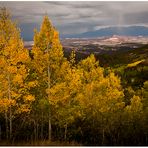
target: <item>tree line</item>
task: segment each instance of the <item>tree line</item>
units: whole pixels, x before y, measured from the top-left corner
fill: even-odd
[[[101,67],[93,54],[77,63],[75,60],[75,52],[72,50],[69,60],[64,56],[62,46],[59,39],[59,33],[49,20],[48,16],[44,16],[40,31],[35,30],[34,37],[34,44],[31,50],[26,49],[20,36],[20,31],[15,22],[12,21],[10,13],[5,8],[1,8],[0,11],[0,141],[6,140],[9,141],[36,141],[41,140],[75,142],[85,145],[148,145],[148,139],[148,82],[147,80],[137,92],[130,88],[125,91],[122,86],[120,77],[111,69],[108,69]]]

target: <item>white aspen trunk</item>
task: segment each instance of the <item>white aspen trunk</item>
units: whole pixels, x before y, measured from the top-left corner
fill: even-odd
[[[38,121],[37,119],[36,129],[37,127],[36,131],[37,141],[39,138],[39,126]]]
[[[42,115],[41,128],[41,140],[43,140],[43,112],[42,110]]]
[[[104,129],[103,127],[102,134],[102,145],[104,145],[104,139],[105,137],[104,133]]]
[[[105,123],[103,121],[104,117],[103,119],[103,114],[102,116],[102,124],[103,122],[102,129],[102,147],[104,144],[105,136],[104,129],[104,125]]]
[[[12,136],[12,109],[10,104],[9,113],[10,113],[9,116],[9,137],[11,140]],[[11,88],[10,79],[10,75],[8,75],[8,97],[10,101],[11,99]]]
[[[6,132],[6,140],[8,140],[8,120],[7,111],[5,111],[5,120]]]
[[[11,105],[10,108],[10,139],[12,139],[12,114]]]
[[[37,139],[37,131],[36,124],[36,120],[34,120],[34,141],[38,140]]]
[[[48,128],[49,132],[48,130],[49,133],[48,138],[50,142],[51,140],[51,120],[49,116],[49,123]]]
[[[51,114],[50,105],[49,108],[49,119],[48,123],[49,121],[48,126],[48,140],[51,141]],[[48,89],[50,89],[50,74],[49,61],[48,64]],[[50,96],[48,92],[48,94],[48,99]]]
[[[51,126],[51,113],[50,104],[49,106],[49,113],[48,126],[48,140],[51,141],[51,129],[52,131]],[[49,58],[47,62],[48,62],[48,67],[47,71],[48,77],[48,89],[50,89],[50,80],[51,82],[50,78],[51,74],[50,73],[49,60]],[[47,46],[47,51],[49,56],[49,43]],[[50,94],[48,92],[48,100],[50,98]]]
[[[67,138],[67,123],[65,126],[64,139],[66,142]]]

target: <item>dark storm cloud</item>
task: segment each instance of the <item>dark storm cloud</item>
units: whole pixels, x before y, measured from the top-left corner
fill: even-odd
[[[34,29],[39,29],[40,25],[35,23],[26,23],[28,24],[24,23],[23,24],[19,24],[20,30],[21,28],[22,36],[23,38],[28,40],[32,40],[33,38],[34,33]]]
[[[143,25],[148,25],[148,2],[112,2],[108,1],[108,2],[104,1],[104,2],[91,1],[81,2],[83,1],[71,2],[70,1],[66,2],[62,1],[58,2],[50,2],[52,1],[47,2],[37,1],[39,2],[32,1],[34,2],[21,2],[17,1],[19,2],[0,2],[0,5],[8,7],[11,11],[14,17],[18,22],[23,29],[23,33],[26,34],[31,32],[31,30],[27,28],[31,27],[31,29],[35,26],[39,26],[40,25],[44,15],[48,14],[54,25],[62,34],[66,34],[79,33],[105,27],[106,26],[120,26],[129,25],[127,26],[140,24]]]

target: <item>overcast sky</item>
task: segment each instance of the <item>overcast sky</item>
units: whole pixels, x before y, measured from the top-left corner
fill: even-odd
[[[16,19],[21,28],[22,31],[24,36],[29,36],[33,35],[33,29],[35,28],[39,28],[40,25],[42,21],[44,15],[47,14],[50,18],[52,20],[53,24],[60,32],[60,34],[73,34],[96,30],[102,28],[110,26],[126,26],[139,25],[148,26],[148,2],[112,2],[103,2],[95,1],[87,2],[89,1],[77,2],[63,2],[50,2],[41,2],[43,1],[38,2],[32,1],[34,2],[21,2],[17,1],[15,2],[0,2],[0,6],[5,6],[9,8],[10,9],[14,19]]]

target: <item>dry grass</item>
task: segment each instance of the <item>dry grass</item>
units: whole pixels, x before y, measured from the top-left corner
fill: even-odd
[[[43,141],[36,141],[32,142],[34,141],[30,142],[14,142],[0,141],[0,146],[82,146],[82,145],[75,142],[74,141],[69,143],[70,142],[65,142],[55,141],[51,141],[45,140]]]

